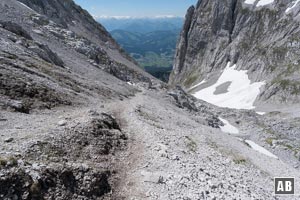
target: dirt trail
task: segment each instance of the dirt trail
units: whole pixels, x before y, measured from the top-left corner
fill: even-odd
[[[77,119],[81,119],[88,113],[92,111],[113,113],[119,121],[129,138],[128,151],[121,152],[118,159],[118,188],[113,188],[113,192],[120,198],[140,200],[141,199],[264,199],[275,199],[273,195],[273,177],[293,175],[298,182],[300,178],[300,172],[280,160],[268,157],[250,148],[236,137],[223,133],[218,129],[208,127],[199,123],[198,115],[179,108],[175,105],[171,97],[162,91],[152,91],[144,90],[133,98],[102,104],[95,102],[91,105],[75,109],[68,107],[26,115],[10,113],[4,113],[8,121],[1,121],[1,138],[13,137],[14,141],[1,147],[1,154],[9,152],[20,152],[27,147],[30,141],[41,140],[50,132],[64,132],[64,127],[57,124],[64,119],[70,127]],[[277,199],[297,199],[291,197]],[[300,186],[299,181],[296,186]]]
[[[108,108],[121,110],[121,117],[127,121],[126,131],[130,136],[132,142],[127,153],[128,159],[124,159],[123,168],[126,174],[120,185],[119,194],[130,199],[229,199],[237,198],[242,199],[275,199],[273,195],[273,177],[294,175],[300,181],[300,172],[277,159],[268,157],[250,148],[236,137],[223,133],[218,129],[210,128],[197,123],[197,116],[176,107],[170,103],[170,98],[163,93],[152,93],[145,90],[144,94],[139,94],[128,101],[111,104]],[[294,199],[294,197],[282,197],[277,199]]]

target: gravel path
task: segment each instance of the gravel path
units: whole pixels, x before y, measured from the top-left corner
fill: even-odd
[[[176,107],[170,103],[170,99],[163,93],[158,94],[146,91],[147,94],[139,94],[135,98],[112,107],[122,108],[122,118],[127,119],[127,131],[131,136],[133,142],[130,147],[128,155],[129,159],[125,161],[124,167],[126,175],[119,193],[132,199],[254,199],[297,199],[297,197],[285,197],[275,198],[273,194],[273,177],[284,176],[293,176],[300,181],[300,172],[277,159],[268,157],[252,149],[238,138],[224,133],[217,129],[210,128],[197,123],[197,116]]]
[[[199,123],[201,113],[196,114],[177,107],[173,99],[163,91],[153,91],[140,88],[144,91],[129,99],[105,103],[100,105],[96,102],[92,105],[79,108],[58,108],[53,111],[45,111],[29,115],[1,112],[1,119],[8,119],[0,122],[1,130],[1,154],[20,154],[33,142],[48,137],[49,132],[62,133],[64,129],[64,122],[72,127],[75,119],[84,121],[84,116],[92,110],[114,114],[129,137],[129,143],[128,150],[119,154],[117,170],[119,170],[118,187],[113,189],[118,199],[130,199],[134,200],[147,199],[192,199],[295,199],[299,197],[273,197],[273,177],[291,176],[295,177],[299,188],[300,175],[299,171],[280,160],[269,157],[250,148],[237,136],[224,133],[219,129],[209,127]],[[13,142],[5,143],[3,139],[13,137]]]

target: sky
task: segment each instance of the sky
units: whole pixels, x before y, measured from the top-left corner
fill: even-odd
[[[83,8],[87,10],[96,18],[105,18],[109,17],[126,18],[135,17],[133,18],[152,17],[161,17],[163,16],[170,17],[174,16],[179,17],[184,17],[184,16],[189,6],[196,4],[197,0],[76,0],[74,1]]]

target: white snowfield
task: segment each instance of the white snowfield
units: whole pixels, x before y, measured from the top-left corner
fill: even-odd
[[[264,6],[270,4],[274,2],[274,0],[259,0],[257,4],[255,5],[258,6]],[[255,0],[246,0],[245,3],[248,4],[253,4],[257,1]]]
[[[204,78],[204,80],[197,84],[191,87],[189,90],[191,90],[207,82],[206,81]]]
[[[285,13],[289,13],[292,9],[296,7],[296,6],[300,1],[300,0],[297,0],[292,2],[294,4],[292,6],[287,8],[285,12]]]
[[[278,157],[277,156],[273,154],[269,151],[257,144],[250,140],[245,140],[246,143],[251,146],[251,148],[263,154],[273,158],[278,159]]]
[[[196,98],[201,99],[208,102],[221,107],[225,107],[239,109],[254,109],[254,103],[256,99],[260,92],[260,88],[266,83],[264,82],[258,82],[252,83],[249,79],[247,74],[247,70],[235,70],[236,64],[230,67],[230,63],[228,63],[222,74],[214,85],[203,89],[193,94]],[[223,84],[229,82],[231,83],[226,93],[218,94],[214,94],[217,87]]]
[[[221,131],[226,133],[233,134],[239,134],[239,130],[228,122],[228,121],[222,118],[218,118],[226,125],[220,127]]]
[[[26,5],[18,1],[20,4],[30,10],[35,12],[35,11]]]

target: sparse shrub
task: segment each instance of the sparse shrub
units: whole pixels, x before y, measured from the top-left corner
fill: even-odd
[[[7,160],[3,158],[0,157],[0,167],[5,167],[7,164]]]
[[[194,152],[196,152],[198,147],[197,143],[193,139],[188,136],[186,136],[186,147],[187,147],[189,151]]]
[[[273,144],[273,142],[275,138],[266,138],[266,140],[265,140],[267,144],[269,144],[271,147]]]
[[[11,167],[13,167],[18,165],[18,162],[16,158],[12,157],[6,158],[1,158],[0,156],[0,168],[3,167],[8,167],[6,166]]]
[[[236,158],[232,161],[236,164],[245,164],[246,163],[246,159],[242,158]]]
[[[30,187],[30,194],[31,194],[33,198],[40,199],[41,199],[41,186],[39,182],[37,181],[35,181]]]
[[[199,75],[192,74],[194,75],[189,76],[184,83],[185,86],[188,87],[192,86],[193,83],[197,80],[198,76]]]
[[[14,157],[9,157],[8,159],[8,163],[7,164],[12,167],[15,166],[19,165],[18,164],[18,162],[16,158]]]
[[[284,47],[274,47],[273,50],[273,54],[279,59],[284,59],[288,51],[288,48]]]

